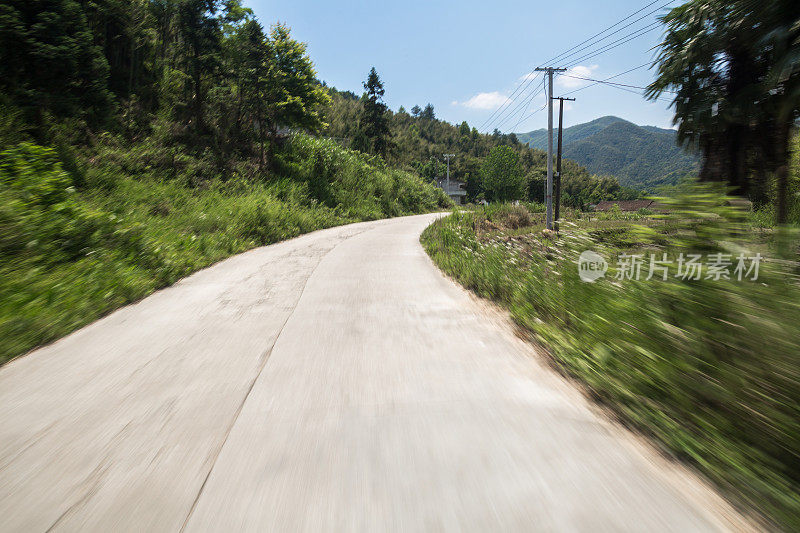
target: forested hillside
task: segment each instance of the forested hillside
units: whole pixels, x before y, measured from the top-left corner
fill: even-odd
[[[445,175],[446,169],[441,154],[452,153],[456,155],[451,161],[451,178],[466,182],[469,201],[485,198],[492,200],[484,189],[481,167],[484,160],[495,147],[506,146],[513,150],[518,156],[525,183],[527,200],[543,202],[546,173],[546,151],[529,148],[513,134],[501,134],[498,130],[491,134],[482,134],[465,122],[455,125],[436,119],[434,107],[428,104],[423,107],[415,105],[408,112],[403,106],[396,113],[386,109],[387,139],[384,156],[388,164],[419,174],[427,179]],[[614,177],[592,175],[587,169],[566,158],[563,162],[564,205],[580,208],[602,200],[637,198],[637,192],[620,186]],[[369,150],[363,132],[363,99],[352,92],[330,89],[332,102],[324,118],[328,124],[324,133],[344,145]]]
[[[565,128],[562,137],[564,145],[587,138],[599,132],[610,125],[621,120],[617,117],[609,116],[605,116],[586,123],[576,125]],[[548,140],[547,133],[547,129],[542,128],[526,133],[520,133],[516,134],[520,142],[527,144],[531,147],[539,149],[546,150]]]
[[[651,192],[661,185],[674,185],[688,174],[696,174],[698,167],[698,157],[677,146],[676,131],[650,126],[639,126],[617,117],[607,116],[582,124],[565,128],[563,136],[563,156],[574,160],[595,173],[615,176],[622,185]],[[520,140],[535,148],[547,148],[547,132],[543,129],[517,135]]]
[[[238,0],[109,0],[102,2],[67,0],[13,0],[0,5],[0,333],[0,362],[65,334],[126,303],[234,253],[332,225],[440,209],[451,205],[443,193],[414,174],[389,167],[378,157],[344,148],[318,137],[330,100],[302,43],[295,41],[285,25],[264,28]]]

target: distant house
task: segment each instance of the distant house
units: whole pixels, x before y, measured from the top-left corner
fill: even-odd
[[[448,186],[447,178],[436,178],[434,184],[445,192],[456,205],[464,205],[466,202],[466,192],[465,188],[466,184],[467,183],[452,179],[449,180],[449,189]]]
[[[627,212],[637,211],[641,209],[653,209],[657,208],[656,202],[653,200],[648,200],[631,200],[609,201],[602,201],[597,203],[594,207],[594,211],[606,211],[612,209],[614,205],[618,205],[621,211],[629,211]]]

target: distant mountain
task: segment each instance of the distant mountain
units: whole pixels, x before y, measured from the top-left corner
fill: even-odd
[[[676,145],[676,131],[652,126],[639,126],[618,117],[606,116],[587,123],[576,125],[565,129],[563,136],[564,157],[576,161],[594,173],[616,176],[622,185],[644,190],[652,190],[661,185],[672,185],[688,173],[696,172],[698,168],[697,158]],[[515,134],[519,140],[534,148],[547,149],[547,129],[541,129],[526,133]],[[556,141],[554,136],[554,150]]]
[[[571,143],[582,140],[595,134],[601,131],[610,125],[623,120],[617,117],[611,116],[606,116],[594,120],[590,122],[573,126],[565,129],[563,136],[563,145],[566,146]],[[530,147],[547,150],[547,129],[544,128],[526,133],[522,133],[516,134],[519,141],[523,143],[527,143]],[[554,150],[556,145],[556,138],[554,133]]]

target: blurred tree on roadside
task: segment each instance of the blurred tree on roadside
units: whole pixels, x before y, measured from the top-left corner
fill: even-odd
[[[654,99],[666,93],[674,93],[673,102],[679,142],[699,148],[704,158],[699,178],[704,181],[724,181],[733,186],[737,194],[748,196],[759,205],[774,197],[777,223],[785,223],[787,219],[790,187],[788,171],[790,140],[800,113],[800,3],[790,0],[778,0],[764,3],[753,0],[693,0],[669,11],[662,19],[667,28],[655,65],[659,77],[648,87],[647,96]]]
[[[488,196],[495,201],[506,201],[523,199],[525,193],[525,181],[520,163],[518,154],[511,148],[507,146],[496,146],[485,159],[482,166],[483,186]]]

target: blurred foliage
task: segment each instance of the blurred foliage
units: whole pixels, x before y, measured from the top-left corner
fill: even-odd
[[[800,116],[800,6],[796,0],[774,0],[767,2],[752,0],[691,0],[672,8],[660,18],[665,27],[656,58],[657,77],[648,87],[646,94],[652,100],[668,92],[675,112],[674,120],[680,144],[699,148],[703,159],[699,174],[700,181],[716,181],[730,184],[736,193],[749,198],[758,206],[766,203],[770,195],[774,197],[776,223],[788,223],[790,141]]]
[[[800,529],[800,341],[796,332],[800,317],[800,272],[797,231],[764,235],[752,232],[744,210],[734,205],[735,201],[710,188],[693,188],[659,200],[671,210],[634,221],[600,220],[586,216],[563,223],[559,235],[540,232],[544,222],[531,218],[531,226],[520,232],[510,214],[522,207],[489,209],[454,214],[428,227],[421,241],[437,265],[469,288],[508,307],[516,321],[546,346],[559,368],[585,383],[595,399],[611,407],[622,420],[653,438],[675,456],[694,465],[741,504],[765,515],[787,531]],[[640,280],[617,280],[614,260],[605,278],[592,283],[581,282],[576,266],[580,252],[589,249],[613,259],[621,252],[663,255],[726,253],[735,257],[743,251],[765,255],[757,281],[676,278],[673,264],[666,282],[659,276],[645,281],[647,264]]]
[[[481,168],[484,188],[488,196],[496,201],[509,201],[523,198],[526,187],[518,154],[508,146],[495,146],[483,161]]]

